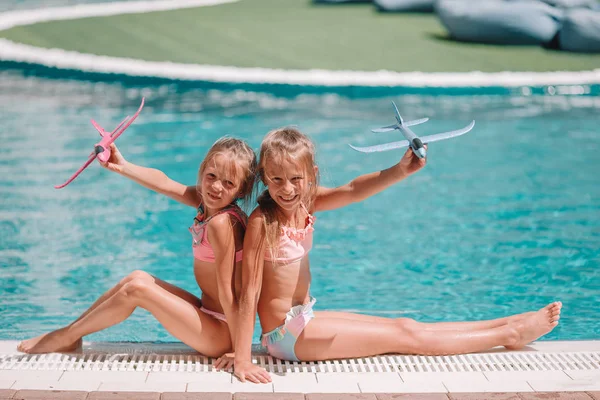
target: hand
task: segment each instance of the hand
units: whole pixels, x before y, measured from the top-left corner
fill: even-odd
[[[103,167],[114,172],[118,173],[122,172],[124,167],[127,163],[127,162],[122,155],[114,143],[110,144],[111,155],[106,163],[99,162]]]
[[[241,382],[245,382],[247,380],[254,383],[267,383],[272,382],[269,373],[264,369],[258,366],[253,364],[249,361],[238,362],[235,363],[234,370],[234,374]]]
[[[426,162],[426,158],[420,158],[416,156],[411,148],[409,147],[402,158],[398,164],[403,173],[407,176],[412,174],[418,171],[425,166]],[[425,150],[427,150],[427,145],[424,145]]]
[[[235,353],[226,353],[217,359],[213,365],[216,370],[228,370],[233,367],[234,363]]]

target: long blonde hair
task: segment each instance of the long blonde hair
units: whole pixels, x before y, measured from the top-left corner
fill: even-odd
[[[262,141],[258,169],[258,175],[263,184],[267,185],[267,177],[265,171],[267,163],[280,163],[284,160],[291,162],[303,170],[308,183],[309,188],[301,200],[308,212],[312,211],[317,192],[319,178],[318,173],[315,169],[315,146],[308,137],[295,128],[291,127],[284,127],[269,132]],[[258,198],[259,207],[263,215],[266,245],[271,253],[271,259],[276,260],[277,245],[281,229],[281,215],[275,202],[271,197],[267,189]]]
[[[199,167],[198,176],[197,188],[200,189],[203,174],[208,164],[213,161],[217,155],[226,155],[230,157],[233,162],[230,165],[230,172],[233,177],[237,177],[238,172],[236,166],[240,166],[243,172],[238,199],[242,201],[244,208],[248,209],[251,204],[256,181],[257,161],[256,154],[252,149],[245,141],[231,137],[224,137],[219,139],[213,144]]]

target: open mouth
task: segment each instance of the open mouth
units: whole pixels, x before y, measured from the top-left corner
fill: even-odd
[[[210,193],[207,193],[209,198],[213,199],[214,200],[220,200],[221,197],[219,197]]]
[[[295,201],[298,197],[298,195],[292,195],[294,196],[282,197],[284,196],[279,196],[279,198],[282,202],[286,203],[290,203]]]

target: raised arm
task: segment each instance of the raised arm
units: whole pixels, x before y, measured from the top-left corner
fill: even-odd
[[[186,186],[169,178],[166,174],[159,170],[151,168],[142,167],[126,161],[114,143],[111,146],[111,156],[109,160],[102,165],[106,168],[128,178],[149,189],[167,196],[181,203],[197,208],[201,201],[199,194],[197,193],[196,186]]]
[[[237,322],[237,315],[238,307],[235,301],[235,278],[234,274],[235,264],[235,243],[234,228],[229,214],[224,213],[219,215],[212,219],[208,225],[207,231],[208,239],[212,246],[215,256],[218,295],[219,301],[226,317],[232,343],[235,347],[235,338]]]
[[[257,208],[250,216],[244,240],[244,250],[242,268],[242,286],[237,324],[235,351],[234,374],[243,382],[247,380],[256,383],[266,383],[271,381],[269,374],[261,367],[252,364],[251,353],[252,341],[258,302],[262,285],[262,277],[264,262],[264,237],[263,216]]]
[[[404,155],[398,164],[384,170],[359,176],[347,184],[336,188],[331,188],[319,187],[315,203],[315,211],[321,211],[334,209],[343,207],[352,203],[359,202],[382,191],[421,169],[425,164],[427,160],[418,158],[409,147]]]

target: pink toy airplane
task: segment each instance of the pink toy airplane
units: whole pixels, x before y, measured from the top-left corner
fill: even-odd
[[[61,185],[53,186],[57,189],[63,188],[73,181],[84,169],[91,164],[96,157],[102,162],[105,163],[110,159],[111,154],[110,145],[130,126],[140,113],[144,105],[144,99],[143,97],[139,108],[132,118],[128,116],[111,132],[107,132],[92,119],[91,123],[100,134],[102,136],[102,140],[94,146],[94,150],[90,155],[88,159],[66,182]]]

